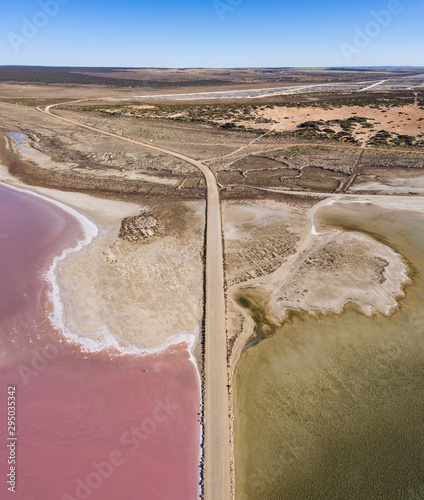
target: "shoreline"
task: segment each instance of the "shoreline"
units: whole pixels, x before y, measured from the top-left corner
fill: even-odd
[[[16,417],[23,446],[17,464],[22,471],[27,471],[19,485],[20,496],[30,498],[34,490],[42,497],[62,498],[75,491],[75,480],[82,472],[86,478],[92,460],[107,459],[114,448],[128,461],[110,485],[104,485],[101,495],[118,496],[122,488],[135,497],[143,486],[163,492],[160,496],[168,497],[167,491],[175,491],[175,498],[198,498],[198,464],[200,451],[199,402],[199,383],[198,372],[189,361],[189,354],[183,344],[158,355],[113,357],[105,353],[86,355],[79,346],[67,341],[52,322],[52,293],[47,278],[55,275],[55,264],[71,250],[75,251],[92,236],[85,224],[83,233],[79,221],[55,203],[25,190],[1,184],[2,200],[2,227],[7,236],[1,246],[3,262],[6,266],[2,292],[4,299],[1,329],[4,334],[3,382],[17,387],[21,398],[25,403]],[[134,425],[141,425],[144,434],[137,438],[144,443],[136,455],[126,439]],[[169,470],[169,482],[163,483],[155,463],[162,463],[162,473]],[[48,471],[55,471],[48,483],[43,479]],[[6,458],[1,472],[6,476]],[[155,432],[159,432],[146,443],[149,435]],[[81,458],[81,442],[85,447]],[[6,384],[2,393],[7,397]],[[60,473],[65,463],[66,473]],[[178,461],[182,453],[186,458]]]
[[[386,195],[376,197],[375,195],[352,195],[344,196],[336,195],[331,199],[326,198],[314,205],[308,212],[307,216],[311,222],[311,232],[302,241],[295,255],[288,259],[290,263],[301,260],[302,255],[312,242],[313,237],[333,233],[344,233],[349,232],[335,229],[322,233],[318,232],[315,225],[314,216],[319,209],[336,203],[341,205],[354,203],[365,204],[373,204],[378,207],[388,210],[396,210],[417,213],[424,213],[424,199],[420,200],[421,204],[415,203],[418,201],[416,196],[406,196],[402,197]],[[356,300],[346,299],[337,310],[310,307],[306,310],[302,308],[302,304],[296,307],[287,307],[281,320],[283,324],[290,312],[310,315],[337,316],[341,315],[349,304],[353,304],[363,315],[373,315],[378,313],[389,316],[396,312],[399,305],[397,299],[405,296],[405,289],[412,280],[408,273],[408,267],[402,255],[386,244],[385,246],[391,254],[399,259],[403,265],[400,271],[402,278],[398,284],[397,290],[390,295],[391,305],[385,310],[380,310],[372,304],[368,308]],[[256,325],[248,311],[242,307],[234,300],[234,296],[240,289],[259,286],[257,277],[245,282],[233,285],[230,289],[228,294],[231,299],[233,308],[243,316],[243,327],[232,346],[229,358],[230,381],[243,352],[245,345],[254,337]],[[378,241],[369,236],[374,242]],[[289,267],[287,262],[283,265]]]
[[[190,355],[190,361],[197,365],[194,355],[194,351],[199,335],[199,324],[196,325],[195,330],[179,332],[169,338],[161,345],[151,348],[141,348],[134,344],[127,347],[119,342],[112,332],[102,340],[109,338],[113,341],[105,344],[94,340],[90,342],[88,338],[71,333],[63,321],[63,303],[56,270],[58,263],[66,258],[70,254],[78,252],[91,243],[99,233],[98,226],[87,216],[82,214],[73,208],[59,201],[31,190],[29,186],[24,188],[0,181],[6,187],[40,199],[57,207],[75,218],[78,222],[84,235],[84,239],[79,241],[75,247],[64,249],[61,254],[54,257],[52,263],[43,276],[52,288],[48,295],[53,308],[49,318],[54,326],[60,330],[66,340],[81,347],[83,352],[92,353],[97,353],[110,348],[115,349],[117,355],[137,354],[141,356],[160,353],[173,346],[184,343]]]
[[[142,356],[161,353],[173,346],[184,343],[189,353],[191,362],[195,365],[200,378],[199,366],[194,353],[199,340],[200,330],[200,323],[196,324],[194,330],[186,330],[173,334],[160,344],[153,347],[142,348],[129,341],[125,341],[108,330],[101,333],[105,336],[100,340],[96,340],[73,333],[67,327],[63,319],[64,306],[60,290],[60,285],[56,271],[57,265],[69,255],[78,252],[91,243],[95,237],[99,236],[100,232],[104,233],[104,222],[95,222],[92,214],[82,213],[81,209],[70,206],[69,201],[77,201],[76,205],[82,205],[76,200],[69,199],[79,197],[89,198],[94,204],[98,199],[89,194],[69,191],[64,192],[47,187],[33,186],[26,184],[11,174],[6,166],[1,164],[0,180],[6,187],[30,194],[56,206],[77,220],[84,235],[83,240],[78,243],[76,247],[65,249],[61,255],[55,257],[45,276],[53,290],[49,294],[53,309],[51,320],[54,325],[59,328],[65,338],[72,343],[76,343],[86,352],[97,352],[111,348],[115,350],[117,355],[133,354]],[[126,202],[103,200],[103,204],[117,204],[128,207],[121,210],[125,215],[132,214],[141,207],[137,204]],[[18,145],[28,142],[29,138],[20,137],[20,142],[9,133],[8,137]],[[10,152],[25,160],[17,149],[13,148]],[[98,208],[94,206],[94,211],[99,212]]]
[[[165,293],[168,287],[172,287],[179,271],[178,259],[182,263],[193,253],[194,233],[187,233],[191,239],[187,252],[180,252],[184,248],[182,244],[172,231],[174,227],[165,220],[171,232],[158,233],[160,237],[147,241],[148,245],[142,251],[140,245],[131,249],[120,241],[118,234],[123,219],[137,215],[141,213],[153,211],[152,215],[156,215],[155,211],[159,210],[158,217],[162,217],[161,207],[155,206],[156,200],[150,205],[149,196],[145,199],[126,199],[97,196],[90,192],[57,188],[30,184],[17,178],[9,172],[9,167],[1,166],[0,171],[0,178],[8,184],[17,185],[23,189],[28,189],[48,198],[71,207],[78,212],[96,223],[99,229],[95,250],[88,250],[95,259],[102,254],[106,255],[106,262],[98,270],[100,277],[105,271],[110,279],[117,279],[117,271],[121,272],[120,262],[125,266],[125,260],[135,248],[134,256],[138,259],[137,265],[146,271],[145,266],[151,275],[155,267],[162,270],[163,262],[163,257],[155,260],[155,256],[168,249],[169,243],[176,245],[178,258],[172,262],[171,274],[167,274],[164,283],[159,286],[160,299],[165,302],[171,299],[170,308],[176,308],[175,300]],[[106,321],[99,321],[99,330],[104,330],[105,335],[116,340],[113,344],[134,345],[138,351],[143,352],[157,352],[170,346],[182,342],[186,343],[193,358],[197,356],[199,337],[198,329],[201,322],[201,316],[197,310],[200,306],[194,298],[193,306],[186,307],[187,321],[180,313],[174,325],[171,312],[167,314],[168,321],[163,320],[158,324],[158,328],[154,328],[152,313],[148,314],[148,306],[130,310],[130,301],[124,301],[125,314],[133,316],[141,323],[128,323],[122,313],[118,316],[123,322],[121,327],[106,314]],[[28,137],[24,134],[19,133],[19,144],[10,133],[3,136],[8,151],[15,157],[24,162],[28,161],[38,165],[30,150],[28,159],[23,153],[32,148]],[[150,301],[150,307],[156,307],[148,297],[151,287],[148,283],[149,277],[145,277],[138,287],[134,285],[132,289],[137,295],[137,300],[144,302],[144,296]],[[78,294],[85,294],[85,290],[79,290],[64,276],[62,267],[59,278],[63,285],[67,284],[69,297],[78,297]],[[196,277],[192,275],[183,276],[186,282],[180,288],[189,299],[196,293],[189,287],[198,285],[192,282]],[[182,200],[181,205],[184,217],[198,217],[198,207],[190,205],[188,201]],[[108,259],[113,246],[114,248],[118,242],[118,255],[121,251],[121,260],[112,268]],[[145,324],[145,331],[137,333],[138,324]],[[123,276],[127,285],[132,285],[127,274]],[[85,325],[75,325],[83,332]],[[94,303],[92,307],[96,308],[105,305]],[[85,260],[83,256],[79,261],[71,260],[74,264]],[[91,294],[88,299],[93,299],[93,290],[89,288]],[[49,157],[43,154],[43,162],[47,161]],[[21,155],[17,146],[25,149]],[[153,315],[157,316],[157,312],[154,308]],[[108,303],[109,310],[113,304]],[[156,279],[161,276],[150,276]],[[9,165],[7,157],[5,165]],[[86,307],[80,302],[79,306]],[[174,238],[168,241],[167,237]],[[93,336],[97,333],[92,330]],[[131,260],[129,265],[134,265]],[[85,266],[85,271],[90,270]],[[119,295],[114,298],[119,300]]]
[[[242,329],[229,351],[228,376],[230,408],[234,408],[234,378],[237,365],[240,360],[249,341],[254,337],[257,326],[249,311],[240,306],[235,300],[235,294],[243,287],[256,287],[263,278],[254,278],[242,284],[238,283],[230,287],[228,291],[228,299],[231,304],[231,308],[240,314],[242,318]],[[322,236],[315,230],[314,215],[320,208],[337,203],[373,203],[377,206],[383,205],[390,210],[410,210],[409,203],[414,203],[413,212],[424,212],[424,199],[421,210],[416,206],[416,198],[408,197],[409,201],[396,199],[396,200],[387,199],[355,200],[350,199],[343,201],[343,197],[337,196],[332,199],[325,199],[317,203],[307,211],[306,215],[310,222],[310,231],[300,242],[296,253],[288,258],[288,263],[295,263],[301,260],[307,250],[313,242],[314,238]],[[403,266],[400,273],[402,278],[398,283],[397,291],[391,294],[392,305],[385,311],[379,311],[388,317],[399,308],[398,298],[405,296],[405,288],[411,283],[412,279],[408,274],[408,268],[403,257],[391,247],[384,245]],[[366,315],[365,307],[347,298],[338,311],[322,310],[317,311],[318,315],[329,316],[340,316],[350,304],[358,308],[360,313]],[[295,314],[316,315],[312,307],[305,311],[300,304],[297,308],[288,307],[285,311],[284,318],[280,318],[282,324],[285,320],[292,310]],[[233,441],[235,435],[234,427],[235,423],[234,413],[231,413],[230,426],[230,434]],[[235,465],[235,448],[231,447],[231,461]],[[377,314],[377,308],[371,306],[368,315]],[[332,229],[329,232],[346,233],[347,231]],[[286,263],[282,265],[287,267],[287,274],[290,270],[290,265]],[[235,485],[235,468],[232,472],[233,481]],[[376,244],[378,241],[369,236]]]
[[[415,414],[420,414],[420,403],[412,397],[414,380],[422,367],[422,352],[420,341],[422,330],[422,231],[423,216],[419,208],[412,214],[411,204],[405,204],[406,211],[389,211],[371,206],[346,205],[334,212],[329,209],[320,213],[323,231],[332,226],[365,232],[397,250],[409,264],[412,281],[394,314],[379,314],[369,319],[355,308],[348,306],[341,315],[320,315],[316,318],[305,313],[295,314],[277,332],[246,351],[235,373],[236,407],[237,492],[254,497],[262,484],[270,498],[293,494],[297,498],[305,498],[326,482],[333,494],[326,493],[325,497],[337,497],[352,485],[345,480],[352,466],[352,448],[358,457],[358,466],[365,475],[370,467],[374,478],[385,480],[398,470],[396,466],[400,459],[390,462],[391,453],[411,460],[411,467],[399,471],[399,477],[411,479],[409,471],[415,460],[415,438],[423,439],[414,426]],[[311,481],[300,485],[297,470],[308,460],[307,468],[325,473],[311,474]],[[268,424],[260,427],[255,441],[245,440],[263,420],[264,414]],[[394,438],[391,432],[393,419],[402,427],[402,433]],[[354,497],[360,497],[364,487],[361,474]],[[407,414],[412,426],[406,435],[403,428]],[[421,355],[421,363],[411,368],[411,358]],[[377,495],[382,485],[365,485]],[[391,494],[396,496],[398,482],[394,479]],[[281,469],[281,457],[287,459],[287,468]],[[380,474],[382,468],[391,471],[383,479]],[[326,447],[329,436],[334,444],[329,451]],[[323,449],[328,457],[321,469]],[[260,471],[253,479],[249,474],[250,470]],[[276,485],[277,478],[284,478],[287,482]],[[375,429],[385,428],[378,437]],[[259,445],[259,455],[251,454]],[[371,468],[374,463],[381,465],[376,469]],[[393,446],[386,446],[393,437]],[[362,435],[363,428],[371,432]],[[368,457],[372,448],[373,458]]]
[[[77,334],[73,334],[66,325],[64,319],[64,308],[60,285],[56,271],[58,264],[71,254],[81,251],[85,246],[90,245],[99,234],[99,227],[91,218],[66,204],[60,201],[34,191],[27,185],[17,186],[0,178],[0,182],[8,189],[14,190],[44,201],[65,212],[77,221],[83,234],[83,239],[78,241],[75,246],[63,249],[60,255],[54,256],[52,262],[47,271],[43,273],[42,278],[48,281],[49,289],[47,294],[52,310],[48,317],[54,329],[60,331],[63,338],[58,338],[58,342],[76,345],[81,351],[88,354],[103,353],[120,357],[129,356],[144,357],[165,354],[173,347],[184,345],[183,349],[187,351],[189,360],[194,366],[198,386],[199,408],[203,406],[202,393],[202,375],[195,354],[196,345],[200,342],[200,324],[198,323],[193,331],[185,331],[177,333],[158,346],[151,348],[141,348],[129,342],[125,345],[111,332],[101,340],[92,340]],[[197,465],[201,472],[204,439],[202,427],[199,426],[197,437],[198,441],[198,456]],[[198,494],[202,491],[199,485]]]

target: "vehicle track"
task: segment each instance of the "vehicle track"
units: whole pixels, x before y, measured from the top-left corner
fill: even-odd
[[[57,106],[80,102],[79,100],[66,103],[53,104],[37,110],[55,118],[88,130],[176,157],[197,167],[204,175],[207,187],[206,248],[206,276],[205,299],[205,327],[204,331],[205,339],[203,403],[203,429],[204,433],[203,464],[203,500],[226,500],[232,498],[231,466],[231,446],[229,418],[227,347],[226,317],[221,212],[219,190],[215,176],[211,169],[201,162],[182,154],[157,146],[125,137],[103,130],[54,114],[52,110]]]

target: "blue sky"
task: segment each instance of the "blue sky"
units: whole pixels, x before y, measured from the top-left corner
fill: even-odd
[[[424,18],[424,2],[420,0],[357,0],[352,1],[330,0],[326,1],[228,0],[200,0],[183,2],[176,0],[141,1],[137,0],[104,1],[94,0],[17,0],[9,2],[0,19],[0,64],[83,66],[122,66],[199,67],[291,66],[424,65],[424,32],[422,25]],[[375,17],[375,13],[391,9],[392,13]]]

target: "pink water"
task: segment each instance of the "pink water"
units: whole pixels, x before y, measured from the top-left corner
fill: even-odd
[[[199,486],[199,379],[195,365],[191,362],[187,346],[182,343],[157,354],[141,355],[118,355],[112,352],[86,353],[77,345],[68,343],[48,318],[53,306],[48,298],[51,287],[45,277],[55,255],[60,255],[64,248],[74,247],[83,236],[82,228],[75,218],[55,205],[26,193],[0,185],[0,481],[0,498],[26,500],[74,499],[113,500],[187,500],[198,498]],[[16,494],[8,491],[9,456],[7,418],[7,386],[16,386],[17,409]]]

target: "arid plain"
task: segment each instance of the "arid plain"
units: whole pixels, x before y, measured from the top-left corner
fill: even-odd
[[[205,499],[312,498],[355,498],[374,498],[393,465],[376,457],[389,452],[406,463],[414,463],[418,447],[410,445],[411,432],[424,444],[424,428],[404,428],[391,443],[386,437],[394,432],[390,425],[373,442],[372,454],[353,438],[361,422],[364,441],[378,423],[377,415],[396,408],[396,425],[400,425],[402,412],[418,415],[423,401],[402,398],[402,387],[419,395],[423,353],[419,341],[423,326],[403,327],[405,310],[412,319],[422,305],[419,287],[423,270],[418,248],[424,207],[424,75],[418,70],[375,69],[366,71],[294,70],[140,70],[116,71],[113,78],[131,81],[131,87],[61,82],[33,85],[28,74],[0,84],[0,179],[4,183],[28,189],[73,207],[91,219],[101,230],[92,243],[61,261],[56,271],[63,302],[64,323],[74,335],[98,341],[99,333],[114,336],[120,344],[155,351],[188,335],[202,382],[201,432],[204,440],[200,487]],[[405,469],[383,487],[397,499],[402,491],[419,492],[419,465],[413,475]],[[341,457],[331,485],[319,497],[317,484],[332,477],[322,463],[336,464]],[[258,97],[235,96],[230,93],[281,88],[286,90]],[[359,463],[380,466],[379,481]],[[209,92],[228,93],[226,97],[203,97]],[[347,429],[344,438],[331,429],[331,421],[338,430]],[[377,387],[378,401],[366,396]],[[223,283],[215,262],[221,258]],[[351,445],[351,456],[341,451]],[[225,465],[219,471],[214,459]],[[380,409],[379,400],[389,401]]]

